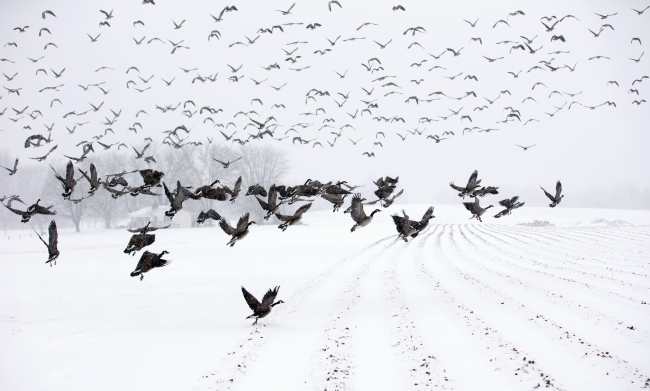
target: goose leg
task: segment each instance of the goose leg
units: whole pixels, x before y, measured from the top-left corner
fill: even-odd
[[[354,232],[356,230],[357,226],[357,224],[356,224],[351,228],[351,232]]]
[[[259,319],[260,318],[256,318],[255,322],[251,325],[255,326],[256,325]]]
[[[142,273],[140,276],[140,281],[142,281],[144,277],[144,276]]]

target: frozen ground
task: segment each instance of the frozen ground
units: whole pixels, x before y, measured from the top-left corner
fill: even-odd
[[[146,273],[143,281],[128,276],[139,259],[122,253],[131,234],[123,230],[91,230],[80,233],[60,231],[58,266],[46,267],[46,249],[28,230],[0,236],[0,389],[5,390],[403,390],[449,389],[460,390],[530,390],[541,387],[562,390],[634,390],[650,386],[650,277],[650,211],[639,211],[524,207],[505,219],[474,222],[462,207],[436,206],[434,223],[409,244],[398,240],[389,215],[404,208],[416,219],[423,215],[426,205],[398,205],[380,213],[371,225],[350,234],[350,216],[328,211],[306,213],[303,226],[295,226],[282,233],[274,226],[252,226],[249,236],[233,248],[225,247],[228,238],[218,227],[160,231],[150,251],[168,250],[172,265]],[[279,299],[286,301],[256,327],[244,318],[250,314],[240,291],[241,284],[259,298],[267,289],[280,284]]]

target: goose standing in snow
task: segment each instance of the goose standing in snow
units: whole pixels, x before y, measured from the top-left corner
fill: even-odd
[[[58,234],[56,224],[54,220],[52,220],[49,225],[48,232],[49,230],[49,242],[45,242],[41,236],[34,229],[34,231],[42,242],[44,243],[48,250],[49,255],[48,260],[45,262],[50,264],[51,267],[53,261],[56,266],[56,259],[59,257],[60,253],[58,249]]]
[[[255,322],[251,325],[256,325],[259,319],[267,316],[270,314],[273,307],[279,304],[285,303],[281,300],[274,302],[277,295],[280,287],[276,286],[273,290],[269,289],[266,294],[265,294],[261,303],[251,294],[242,286],[241,288],[245,299],[249,307],[254,313],[245,319],[255,318]]]
[[[552,203],[548,205],[552,208],[559,204],[564,196],[565,195],[561,195],[562,191],[562,186],[560,181],[557,181],[556,186],[556,192],[555,196],[554,196],[549,193],[543,188],[540,186],[541,187],[545,194],[552,202]]]
[[[144,277],[144,274],[154,268],[161,267],[168,265],[172,261],[161,259],[166,254],[170,253],[166,251],[163,251],[159,254],[152,253],[146,250],[142,255],[137,265],[135,270],[130,274],[131,278],[140,275],[140,280],[142,281]]]
[[[351,228],[351,232],[355,231],[357,227],[364,227],[371,223],[373,219],[375,213],[382,211],[376,208],[370,215],[366,215],[363,208],[362,199],[360,193],[358,193],[353,196],[350,211],[352,219],[355,221],[355,225]]]
[[[481,216],[490,208],[494,206],[492,205],[483,208],[480,206],[480,202],[478,197],[476,197],[473,202],[464,202],[463,204],[467,210],[471,212],[473,216],[469,219],[475,218],[482,222]]]

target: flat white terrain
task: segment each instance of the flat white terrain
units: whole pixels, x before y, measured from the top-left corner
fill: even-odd
[[[650,211],[549,208],[522,208],[499,220],[487,216],[482,223],[468,219],[469,213],[459,206],[437,206],[430,227],[407,243],[397,239],[390,215],[404,208],[413,219],[419,219],[428,205],[395,205],[379,213],[372,224],[350,234],[353,223],[348,215],[326,211],[305,213],[302,225],[290,227],[285,233],[270,225],[252,226],[250,235],[230,249],[224,245],[230,239],[217,227],[157,231],[151,252],[170,251],[171,265],[146,273],[143,282],[129,276],[139,258],[122,253],[131,235],[125,230],[88,230],[78,233],[60,229],[59,246],[61,254],[55,267],[46,266],[47,250],[34,234],[26,230],[0,235],[0,390],[175,390],[529,390],[540,388],[563,390],[633,390],[650,387]],[[285,301],[254,327],[240,289],[242,285],[260,300],[267,289],[280,285],[278,299]]]

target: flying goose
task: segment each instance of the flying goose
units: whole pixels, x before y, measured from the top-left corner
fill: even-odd
[[[0,165],[0,167],[5,168],[10,173],[7,175],[11,176],[14,175],[17,171],[17,167],[19,160],[20,159],[16,158],[13,169],[8,168]]]
[[[98,177],[97,171],[95,166],[91,162],[90,167],[90,175],[89,177],[87,173],[80,169],[77,170],[82,173],[83,177],[90,183],[90,190],[87,192],[92,196],[95,192],[103,182]]]
[[[343,204],[344,204],[345,198],[349,194],[331,194],[325,193],[321,195],[321,197],[326,200],[333,204],[333,212],[334,212],[338,211]]]
[[[429,207],[425,212],[422,218],[419,222],[413,221],[411,222],[414,226],[416,229],[418,231],[411,235],[411,237],[415,238],[419,233],[419,232],[424,230],[428,225],[431,218],[435,218],[435,216],[433,216],[434,207]]]
[[[250,185],[245,195],[247,196],[250,195],[260,195],[264,197],[266,197],[268,194],[264,187],[258,184],[254,185]]]
[[[144,170],[140,170],[139,172],[143,179],[144,183],[143,187],[149,188],[156,187],[160,187],[162,178],[165,174],[163,172],[150,169],[146,169]]]
[[[257,223],[254,221],[249,221],[250,214],[247,212],[240,218],[236,227],[236,228],[230,226],[226,220],[222,217],[219,224],[224,232],[232,237],[230,241],[226,244],[233,247],[236,242],[246,237],[249,232],[249,226]]]
[[[54,220],[52,220],[49,225],[48,231],[49,233],[49,243],[44,241],[42,237],[34,229],[34,231],[42,242],[43,242],[48,249],[49,257],[46,263],[50,263],[51,267],[53,261],[56,266],[56,259],[59,257],[60,253],[57,247],[58,243],[58,234],[56,224]]]
[[[64,191],[62,195],[64,199],[69,199],[72,193],[77,182],[74,178],[74,169],[73,162],[69,161],[66,167],[66,175],[65,179],[58,174],[54,168],[50,166],[55,173],[55,177],[60,181]]]
[[[278,191],[274,183],[270,188],[268,192],[268,197],[266,202],[256,196],[255,197],[262,208],[268,214],[263,219],[268,220],[271,216],[279,211],[279,207],[283,202],[278,203],[277,201]]]
[[[352,219],[355,221],[355,225],[351,228],[351,232],[355,231],[357,227],[364,227],[371,223],[375,213],[382,211],[379,209],[375,209],[369,216],[364,213],[361,195],[362,194],[358,193],[353,196],[350,211]]]
[[[556,186],[556,192],[555,196],[554,196],[549,193],[543,188],[540,186],[544,192],[545,194],[552,202],[552,203],[548,205],[553,208],[554,207],[560,203],[562,198],[565,196],[561,194],[562,190],[562,186],[560,181],[557,181]]]
[[[154,268],[161,267],[168,265],[172,261],[162,259],[162,255],[163,256],[170,253],[167,251],[163,251],[159,254],[152,253],[146,250],[142,255],[134,271],[130,273],[130,276],[133,277],[140,275],[140,280],[142,281],[144,277],[144,274]]]
[[[494,205],[490,205],[484,208],[480,207],[480,202],[478,197],[476,197],[474,201],[475,202],[463,202],[463,204],[467,210],[471,212],[473,216],[469,219],[475,218],[482,222],[481,216],[490,208]]]
[[[395,214],[391,216],[398,232],[398,238],[402,238],[406,242],[408,242],[408,237],[418,232],[410,220],[409,216],[402,209],[403,217],[398,216],[400,215]]]
[[[281,300],[274,303],[274,301],[278,293],[280,287],[276,286],[273,290],[269,289],[263,298],[262,303],[261,303],[251,294],[242,286],[241,288],[245,299],[249,307],[254,313],[245,319],[255,318],[255,322],[251,325],[256,325],[259,319],[265,317],[270,314],[271,311],[274,306],[280,304],[285,303]]]
[[[54,206],[52,205],[46,207],[39,205],[40,199],[38,199],[35,203],[28,207],[27,210],[29,212],[33,215],[39,214],[44,215],[56,215],[56,211],[51,211],[50,209]]]
[[[225,169],[229,168],[230,164],[231,164],[243,158],[241,157],[238,158],[232,161],[228,160],[227,162],[223,162],[214,158],[212,159],[215,161],[223,165],[224,170]]]
[[[151,222],[148,222],[144,227],[131,229],[126,229],[130,232],[134,233],[147,234],[148,232],[152,232],[157,230],[160,229],[164,229],[168,228],[172,225],[170,223],[169,225],[162,227],[152,227],[150,226]]]
[[[199,198],[201,197],[196,195],[186,188],[181,185],[180,181],[177,181],[177,188],[175,193],[170,192],[165,183],[163,182],[164,191],[166,196],[170,203],[170,210],[165,212],[165,215],[171,218],[179,211],[182,209],[183,202],[189,198],[195,200],[201,199]]]
[[[7,205],[3,204],[7,209],[15,214],[20,215],[22,219],[21,220],[22,224],[28,222],[31,217],[36,213],[33,212],[28,210],[24,211],[19,210],[11,207],[11,202],[14,200],[18,200],[19,202],[23,202],[16,197],[12,197],[8,200]]]
[[[479,197],[483,197],[488,194],[492,194],[494,195],[499,194],[498,191],[498,187],[487,186],[475,191],[474,193],[469,196],[472,198]]]
[[[472,195],[476,190],[479,186],[481,180],[477,180],[478,172],[476,169],[471,175],[467,183],[466,187],[462,187],[454,185],[454,183],[450,181],[450,186],[461,193],[457,194],[464,199],[466,195]]]
[[[221,216],[213,209],[209,209],[207,212],[201,211],[197,219],[197,223],[201,224],[205,222],[206,219],[211,219],[219,221],[221,220]]]
[[[277,218],[283,222],[277,227],[284,232],[288,227],[297,223],[302,219],[302,215],[311,207],[312,203],[309,203],[302,206],[295,211],[293,215],[285,215],[278,213],[275,214]]]
[[[124,253],[133,255],[134,256],[137,251],[139,251],[145,247],[154,243],[155,241],[155,235],[148,234],[145,232],[142,233],[134,234],[130,239],[124,251]],[[142,229],[146,231],[147,226]]]
[[[519,197],[517,196],[516,196],[509,199],[505,199],[501,201],[499,201],[499,204],[505,208],[505,209],[501,211],[496,215],[493,217],[498,218],[499,218],[505,215],[510,215],[511,211],[520,207],[524,205],[526,203],[522,202],[517,202]]]

